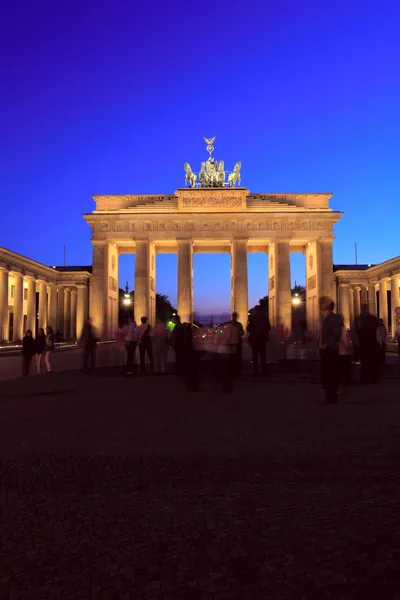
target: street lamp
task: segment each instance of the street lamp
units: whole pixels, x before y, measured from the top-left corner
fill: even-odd
[[[298,294],[296,293],[292,299],[292,303],[294,307],[299,307],[301,305],[302,301]]]

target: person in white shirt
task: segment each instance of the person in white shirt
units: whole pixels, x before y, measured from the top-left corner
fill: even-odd
[[[141,374],[146,375],[145,359],[146,353],[150,363],[150,370],[152,374],[154,369],[153,360],[152,344],[151,333],[151,326],[147,322],[147,317],[143,316],[141,319],[141,325],[138,326],[136,332],[137,338],[137,342],[139,346],[140,366]]]
[[[134,368],[134,362],[135,352],[137,344],[137,335],[136,331],[137,329],[136,322],[134,321],[132,316],[130,316],[128,323],[124,326],[123,331],[123,337],[127,354],[126,375],[132,375]]]

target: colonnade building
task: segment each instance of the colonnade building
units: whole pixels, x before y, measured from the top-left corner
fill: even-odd
[[[39,328],[45,328],[48,324],[54,329],[62,332],[65,339],[75,339],[80,336],[84,322],[88,318],[91,271],[91,267],[50,267],[0,247],[0,341],[20,341],[27,329],[31,329],[34,336]]]
[[[400,312],[400,256],[376,265],[334,265],[334,273],[336,288],[336,296],[338,311],[344,316],[345,324],[349,327],[355,316],[359,315],[362,304],[367,304],[371,313],[382,319],[392,335],[400,333],[400,325],[398,312]]]

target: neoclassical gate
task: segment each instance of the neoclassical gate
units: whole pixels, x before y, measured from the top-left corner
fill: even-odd
[[[184,321],[191,321],[193,313],[193,252],[225,252],[231,254],[231,308],[237,312],[241,321],[246,324],[248,311],[247,252],[266,252],[269,258],[269,275],[268,288],[271,323],[276,324],[280,319],[289,330],[291,326],[291,303],[290,252],[301,252],[306,254],[306,295],[308,328],[315,330],[318,313],[318,298],[322,295],[334,296],[332,255],[333,227],[342,214],[329,208],[330,193],[300,194],[252,194],[248,189],[235,187],[205,188],[180,188],[172,195],[95,195],[96,210],[83,216],[92,229],[93,257],[93,269],[90,311],[95,325],[104,337],[111,338],[115,335],[118,317],[118,256],[127,253],[136,254],[135,281],[135,319],[147,315],[151,324],[155,321],[156,254],[176,252],[178,256],[178,311]],[[267,274],[259,273],[260,278],[267,278]]]

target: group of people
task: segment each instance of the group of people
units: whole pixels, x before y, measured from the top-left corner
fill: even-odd
[[[146,359],[147,359],[151,373],[165,373],[167,368],[167,354],[170,341],[168,328],[159,320],[153,328],[149,325],[147,317],[143,316],[138,326],[131,316],[127,323],[119,330],[118,337],[118,342],[125,345],[126,353],[126,374],[130,375],[134,374],[136,366],[135,361],[136,352],[138,349],[140,365],[140,372],[142,375],[146,374]]]
[[[43,359],[45,364],[45,372],[50,373],[52,372],[51,356],[54,349],[54,342],[55,338],[53,330],[50,326],[47,326],[45,331],[43,328],[39,328],[37,332],[36,338],[34,338],[31,330],[27,330],[23,339],[22,350],[22,355],[23,361],[22,368],[23,376],[29,375],[31,363],[34,356],[35,356],[36,368],[37,373],[40,374],[43,368]]]
[[[337,395],[340,390],[340,384],[348,381],[351,356],[349,351],[351,338],[354,350],[353,359],[361,363],[361,377],[362,383],[371,384],[377,384],[381,376],[385,360],[386,341],[387,333],[383,321],[370,313],[367,304],[362,304],[360,315],[356,316],[350,328],[350,336],[341,314],[334,313],[335,303],[329,297],[323,297],[320,301],[319,351],[321,360],[321,376],[322,388],[326,395],[324,400],[328,404],[337,404]]]
[[[320,301],[320,318],[318,340],[321,363],[321,380],[326,404],[336,403],[341,384],[349,380],[350,360],[349,348],[351,339],[353,346],[353,359],[361,363],[362,379],[363,383],[378,383],[384,366],[387,333],[383,321],[370,313],[366,304],[362,305],[360,314],[354,319],[349,333],[345,326],[343,317],[334,311],[335,305],[332,299],[323,296]],[[174,326],[172,331],[160,320],[152,328],[144,315],[139,326],[131,317],[119,331],[118,340],[126,349],[126,375],[132,375],[136,368],[135,356],[138,349],[141,375],[146,375],[146,360],[149,365],[150,373],[166,373],[168,349],[171,345],[175,352],[176,372],[184,377],[185,385],[188,390],[197,390],[200,353],[193,327],[190,323],[182,323],[178,314],[173,317]],[[214,338],[214,352],[221,357],[219,363],[222,367],[222,390],[229,393],[233,390],[234,381],[242,367],[242,342],[245,331],[235,311],[230,320],[217,328]],[[250,318],[246,328],[251,353],[254,378],[265,377],[267,361],[267,345],[270,338],[271,326],[261,306],[257,306]],[[51,325],[45,329],[39,328],[35,339],[29,329],[23,340],[23,376],[29,375],[32,360],[35,355],[36,370],[39,375],[43,369],[43,358],[47,374],[52,372],[51,358],[56,339]],[[83,350],[83,370],[94,369],[96,365],[96,349],[98,342],[90,317],[84,325],[80,340]],[[274,334],[285,338],[285,331],[279,332],[279,323]]]

